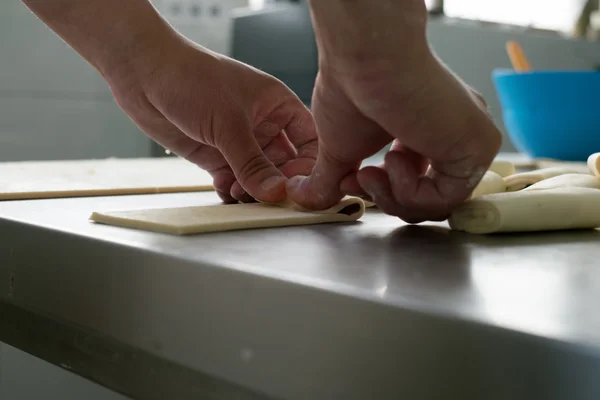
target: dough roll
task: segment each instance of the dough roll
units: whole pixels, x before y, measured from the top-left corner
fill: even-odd
[[[589,170],[593,175],[598,176],[600,177],[600,153],[594,153],[588,157],[587,164]]]
[[[487,171],[477,186],[472,193],[471,198],[478,197],[482,195],[495,193],[506,192],[506,185],[504,179],[498,174],[492,171]]]
[[[516,170],[514,164],[508,161],[500,160],[496,160],[490,165],[489,171],[493,172],[497,174],[502,177],[504,177],[515,174]]]
[[[478,234],[486,234],[502,232],[523,232],[557,230],[595,228],[600,227],[600,190],[587,188],[570,187],[542,190],[536,190],[502,193],[486,195],[466,202],[455,210],[449,219],[449,224],[452,229]]]

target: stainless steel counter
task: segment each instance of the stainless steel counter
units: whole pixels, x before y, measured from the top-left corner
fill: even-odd
[[[537,399],[598,399],[600,393],[600,231],[480,237],[449,231],[446,225],[406,226],[395,219],[371,210],[360,223],[233,232],[190,237],[178,237],[92,224],[86,220],[94,210],[196,205],[219,203],[214,193],[179,194],[0,202],[0,339],[132,397],[147,399],[184,398],[237,399],[281,398],[290,399],[432,399],[436,398]]]

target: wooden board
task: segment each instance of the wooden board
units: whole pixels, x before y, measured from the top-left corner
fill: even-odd
[[[57,161],[16,162],[0,163],[0,200],[33,199],[67,197],[80,197],[114,195],[204,191],[213,190],[212,178],[209,174],[190,162],[176,157],[159,158],[112,159],[92,160]]]

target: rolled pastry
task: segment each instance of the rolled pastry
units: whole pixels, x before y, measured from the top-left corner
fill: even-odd
[[[326,210],[309,212],[301,210],[296,206],[287,202],[280,203],[276,205],[256,203],[170,208],[115,211],[103,212],[94,212],[90,218],[93,222],[123,227],[181,235],[261,228],[355,221],[362,217],[365,210],[363,201],[358,198],[347,197],[336,205]]]
[[[504,178],[508,192],[521,190],[542,180],[565,174],[574,174],[581,173],[590,174],[589,170],[586,169],[585,171],[580,168],[574,167],[551,167],[532,171],[519,173],[508,176]]]
[[[594,153],[588,157],[587,164],[589,171],[594,175],[600,177],[600,153]]]
[[[486,195],[466,202],[455,210],[449,219],[449,224],[452,229],[478,234],[486,234],[502,232],[521,232],[574,229],[595,228],[600,227],[600,190],[587,188],[570,187],[542,190],[536,190],[502,193]]]
[[[490,170],[486,172],[481,180],[477,186],[472,193],[471,198],[479,197],[479,196],[487,194],[498,193],[506,191],[506,185],[504,179],[498,174]]]
[[[516,170],[514,164],[508,161],[500,160],[496,160],[490,165],[489,171],[493,172],[497,174],[501,177],[504,177],[515,174]]]
[[[366,208],[372,208],[376,207],[376,204],[374,202],[366,200],[363,200],[365,207]]]
[[[524,189],[524,191],[535,190],[542,190],[569,187],[579,187],[595,189],[600,189],[600,178],[587,174],[564,174],[540,181]]]

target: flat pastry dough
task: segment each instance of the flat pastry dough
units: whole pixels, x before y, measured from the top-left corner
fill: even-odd
[[[495,193],[506,192],[506,184],[503,178],[498,174],[490,170],[486,172],[481,180],[477,186],[472,193],[471,198],[478,197],[482,195]]]
[[[490,165],[489,171],[493,172],[497,174],[501,177],[504,177],[515,174],[516,170],[514,164],[508,161],[500,160],[496,160]]]
[[[355,221],[361,218],[365,210],[365,204],[360,198],[348,197],[336,205],[326,210],[309,212],[298,209],[288,203],[273,205],[257,203],[205,206],[101,212],[94,212],[90,218],[93,222],[124,227],[178,235],[187,235],[203,233],[274,227],[290,226]]]
[[[567,187],[542,190],[529,190],[486,195],[466,202],[453,211],[449,220],[450,227],[456,230],[479,234],[486,234],[502,232],[523,232],[557,230],[595,228],[600,227],[600,190],[580,187]]]
[[[557,188],[574,187],[581,187],[595,189],[600,189],[600,178],[586,174],[564,174],[540,181],[524,189],[524,191],[553,189]]]
[[[212,178],[209,174],[190,162],[176,157],[162,157],[160,158],[112,159],[94,160],[52,161],[0,163],[0,200],[93,196],[130,194],[144,194],[200,191],[213,190]]]
[[[538,169],[543,169],[553,167],[564,167],[578,170],[578,173],[587,173],[588,169],[586,162],[570,161],[565,161],[550,159],[536,159],[536,165]]]
[[[579,173],[586,174],[590,174],[588,167],[584,170],[576,167],[551,167],[532,171],[519,173],[508,176],[504,178],[508,192],[521,190],[540,181],[564,174],[575,174]]]

